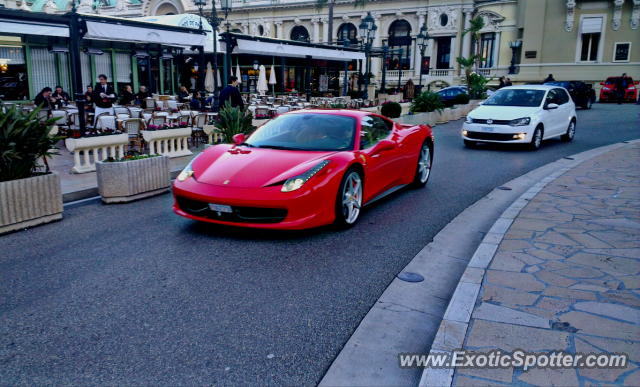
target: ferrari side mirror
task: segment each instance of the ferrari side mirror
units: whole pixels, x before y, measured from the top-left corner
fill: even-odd
[[[243,144],[241,143],[245,142],[246,137],[245,134],[241,133],[234,135],[233,138],[235,144],[238,145]]]

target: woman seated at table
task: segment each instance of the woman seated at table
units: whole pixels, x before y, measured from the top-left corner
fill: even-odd
[[[93,87],[91,86],[87,86],[87,90],[85,94],[85,102],[84,111],[87,113],[93,113],[94,111],[92,97],[93,91]]]
[[[200,97],[200,93],[196,91],[196,93],[195,91],[193,97],[189,102],[191,110],[200,111],[200,103],[199,99]]]
[[[126,105],[139,104],[138,96],[136,95],[132,92],[132,88],[130,85],[126,85],[125,90],[123,93],[123,96],[121,100],[121,104]]]
[[[190,95],[188,91],[185,86],[180,86],[179,93],[179,102],[187,103],[190,102]]]

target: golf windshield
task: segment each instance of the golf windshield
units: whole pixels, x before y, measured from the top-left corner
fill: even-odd
[[[266,123],[253,133],[243,145],[253,147],[274,149],[316,151],[337,151],[352,150],[354,146],[356,129],[356,118],[330,114],[299,113],[297,114],[288,114],[277,117]]]
[[[544,90],[509,89],[503,89],[496,92],[483,103],[483,106],[505,106],[528,107],[533,107],[540,106],[543,100],[546,91]]]

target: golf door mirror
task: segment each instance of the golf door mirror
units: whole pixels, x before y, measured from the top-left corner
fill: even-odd
[[[557,104],[553,103],[550,104],[546,106],[548,107],[545,109],[550,110],[557,109],[559,106]]]
[[[640,84],[640,82],[639,81],[635,81],[634,84],[636,85]]]
[[[238,145],[243,144],[241,143],[245,142],[246,137],[245,134],[241,133],[234,135],[233,138],[235,144]]]
[[[604,85],[604,82],[601,82],[600,85]]]

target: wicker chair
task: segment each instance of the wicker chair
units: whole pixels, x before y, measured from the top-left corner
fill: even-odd
[[[140,131],[144,129],[144,120],[139,118],[131,118],[123,121],[122,126],[124,132],[128,134],[129,142],[130,144],[133,143],[137,144],[140,151],[142,151],[143,147],[142,143],[143,141]]]
[[[192,127],[192,139],[195,143],[195,147],[197,148],[199,139],[204,143],[208,142],[207,141],[207,136],[204,132],[204,127],[207,123],[207,117],[206,113],[202,113],[196,115],[192,117],[191,123]]]
[[[63,134],[67,136],[69,135],[69,132],[71,128],[71,125],[68,112],[65,110],[53,110],[51,113],[52,118],[61,117],[54,123],[61,129],[63,129]]]
[[[148,120],[147,125],[161,126],[165,124],[166,122],[166,116],[162,115],[158,116],[153,116]]]
[[[114,129],[114,130],[118,129],[117,121],[116,120],[116,116],[101,114],[98,119],[95,129],[103,131],[105,129]]]
[[[165,105],[166,105],[168,109],[177,110],[178,110],[178,108],[177,101],[173,100],[167,100],[166,102],[165,100]]]

